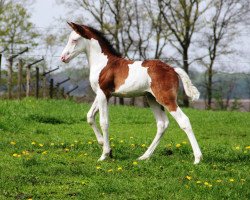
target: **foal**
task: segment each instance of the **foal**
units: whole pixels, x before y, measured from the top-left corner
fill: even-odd
[[[196,164],[200,162],[202,155],[200,149],[193,132],[189,119],[177,105],[177,95],[179,79],[178,76],[182,80],[186,94],[193,100],[199,99],[199,93],[197,89],[192,83],[185,71],[180,68],[173,68],[159,60],[132,61],[124,58],[118,53],[114,49],[102,33],[92,28],[85,25],[80,25],[73,23],[68,23],[73,30],[70,35],[68,42],[61,55],[61,61],[67,63],[82,52],[86,53],[90,69],[90,74],[89,78],[91,86],[96,95],[94,102],[87,115],[87,120],[93,129],[99,144],[103,145],[103,151],[99,161],[105,160],[111,153],[108,130],[109,123],[108,118],[108,101],[111,96],[127,97],[146,96],[149,104],[154,114],[157,125],[157,133],[152,143],[147,150],[138,160],[143,160],[148,158],[152,155],[168,125],[169,121],[163,109],[166,108],[184,131],[187,135],[192,147],[195,159],[194,163]],[[99,110],[100,116],[100,125],[103,136],[97,127],[95,120],[95,116]]]

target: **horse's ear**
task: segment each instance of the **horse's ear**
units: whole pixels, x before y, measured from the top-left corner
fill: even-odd
[[[86,37],[86,35],[85,31],[84,26],[71,22],[67,22],[72,29],[77,33],[83,37]]]

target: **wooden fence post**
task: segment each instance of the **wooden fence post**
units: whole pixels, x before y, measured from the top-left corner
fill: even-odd
[[[53,77],[51,80],[50,78],[50,83],[49,92],[50,98],[53,98],[54,82]]]
[[[36,97],[38,100],[39,94],[39,67],[36,67]]]
[[[13,62],[13,58],[9,58],[8,61],[9,61],[8,70],[8,85],[7,83],[8,89],[8,99],[11,99],[12,97],[12,74],[13,68],[12,70],[13,66],[12,68]]]
[[[22,95],[22,80],[23,72],[22,74],[23,63],[22,59],[19,59],[18,64],[18,99],[21,99]]]
[[[26,97],[29,97],[30,93],[30,76],[31,78],[30,73],[31,67],[29,64],[26,68]]]

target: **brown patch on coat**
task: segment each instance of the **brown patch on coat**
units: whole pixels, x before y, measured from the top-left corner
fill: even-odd
[[[172,67],[165,63],[159,60],[147,60],[142,63],[142,67],[143,66],[148,68],[148,73],[151,78],[152,82],[151,83],[151,89],[153,92],[157,101],[168,109],[168,111],[176,111],[177,107],[177,94],[179,85],[179,81],[178,76],[174,69]]]
[[[124,84],[127,77],[128,77],[129,69],[128,65],[134,63],[134,61],[128,60],[127,59],[110,56],[108,60],[108,62],[106,66],[101,72],[99,78],[99,84],[101,89],[102,89],[108,99],[110,97],[112,92],[116,91],[120,86]]]

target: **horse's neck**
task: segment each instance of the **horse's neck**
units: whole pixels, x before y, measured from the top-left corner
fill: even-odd
[[[90,70],[90,81],[92,88],[92,89],[96,90],[98,86],[98,84],[99,76],[103,68],[107,65],[108,61],[108,56],[103,53],[98,41],[94,39],[91,39],[88,46],[87,51],[87,56],[89,64]]]

